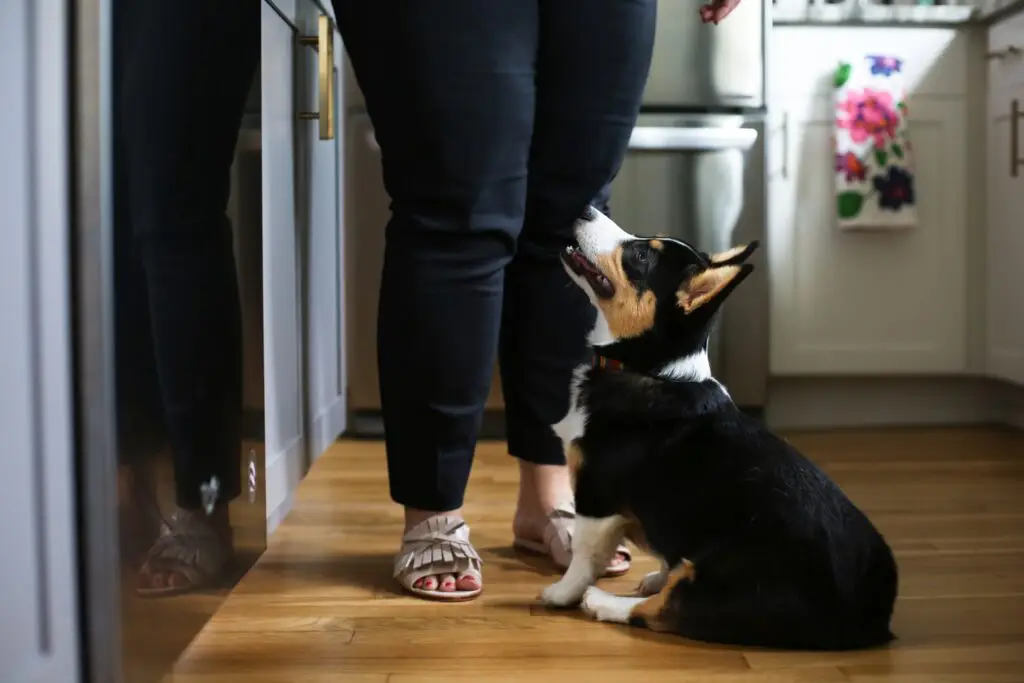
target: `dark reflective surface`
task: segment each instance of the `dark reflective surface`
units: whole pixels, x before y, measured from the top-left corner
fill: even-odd
[[[121,587],[120,606],[124,681],[130,683],[158,682],[267,545],[264,488],[261,156],[258,3],[230,0],[222,3],[119,0],[114,5],[114,307],[118,442],[118,505]]]

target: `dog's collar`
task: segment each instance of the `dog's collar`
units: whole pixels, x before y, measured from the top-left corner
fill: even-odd
[[[618,360],[605,357],[595,352],[593,355],[592,367],[610,370],[624,370],[625,368],[624,364]]]

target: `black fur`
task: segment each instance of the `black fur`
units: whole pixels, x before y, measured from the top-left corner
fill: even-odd
[[[717,381],[679,381],[655,376],[657,368],[706,346],[708,327],[714,312],[751,266],[706,306],[687,315],[677,306],[675,292],[697,273],[711,266],[711,256],[668,242],[659,250],[649,248],[642,269],[631,261],[636,242],[623,248],[623,264],[638,292],[654,288],[658,301],[656,324],[647,334],[599,348],[600,354],[623,361],[625,370],[590,369],[580,382],[577,403],[588,415],[585,433],[575,441],[584,456],[576,477],[577,514],[590,517],[627,516],[638,521],[650,550],[675,568],[685,559],[695,566],[695,580],[676,583],[662,613],[662,626],[691,639],[736,645],[818,650],[846,650],[883,645],[895,638],[889,628],[899,581],[891,549],[869,520],[818,467],[756,420],[740,412]]]

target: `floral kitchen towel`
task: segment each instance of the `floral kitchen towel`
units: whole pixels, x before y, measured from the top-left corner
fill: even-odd
[[[907,109],[901,73],[902,59],[885,55],[868,55],[858,62],[840,64],[835,75],[836,92],[835,169],[838,219],[841,229],[883,229],[913,227],[917,222],[914,174],[907,128]]]

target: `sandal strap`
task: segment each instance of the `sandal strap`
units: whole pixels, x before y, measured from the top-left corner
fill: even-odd
[[[568,565],[571,559],[573,530],[576,518],[576,510],[574,502],[570,500],[558,505],[548,516],[548,523],[544,532],[544,541],[549,553],[557,563]],[[632,554],[626,546],[620,544],[615,551],[630,560]]]
[[[443,573],[463,573],[478,574],[483,562],[470,540],[470,528],[459,516],[443,515],[430,518],[410,529],[402,538],[402,544],[394,563],[394,577],[399,577],[404,574],[404,580],[414,582],[419,578],[438,573],[431,568],[437,564],[452,568]]]

